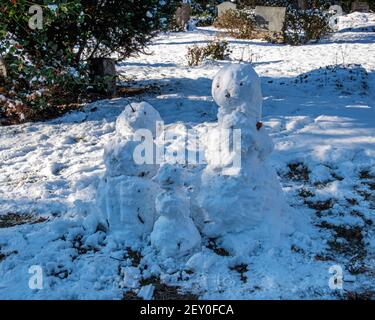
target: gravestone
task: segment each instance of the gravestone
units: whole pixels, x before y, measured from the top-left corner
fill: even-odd
[[[117,74],[114,60],[109,58],[94,58],[90,60],[90,73],[91,81],[95,84],[94,87],[95,91],[103,93],[110,96],[114,95],[116,91],[116,78]]]
[[[216,6],[217,9],[217,13],[218,17],[221,17],[226,11],[231,10],[236,10],[237,6],[237,5],[231,2],[224,2]]]
[[[354,1],[352,4],[352,11],[359,12],[363,12],[368,13],[370,8],[369,9],[369,4],[366,2],[358,1]]]
[[[191,16],[192,12],[192,10],[189,4],[183,3],[176,9],[175,16],[176,25],[180,28],[183,29],[185,29]]]
[[[255,11],[255,17],[258,27],[274,32],[281,32],[283,28],[285,19],[286,11],[286,7],[276,7],[260,6],[256,6]]]

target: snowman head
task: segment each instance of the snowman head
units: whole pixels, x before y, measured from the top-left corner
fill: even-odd
[[[221,114],[229,114],[236,110],[240,110],[246,114],[250,118],[258,119],[261,117],[262,101],[262,96],[260,80],[257,74],[251,65],[247,64],[229,64],[220,70],[214,78],[212,86],[212,95],[215,101],[220,107]]]
[[[128,137],[133,135],[136,130],[141,129],[146,129],[151,131],[154,138],[156,135],[156,128],[158,124],[163,121],[158,111],[152,106],[146,102],[142,102],[138,103],[133,102],[133,103],[127,105],[124,110],[116,120],[116,132],[121,136]]]

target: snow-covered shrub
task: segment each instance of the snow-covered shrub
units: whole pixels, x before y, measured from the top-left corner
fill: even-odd
[[[202,46],[194,45],[190,47],[188,47],[188,51],[186,56],[188,61],[188,65],[191,66],[197,66],[203,61],[204,55],[204,49]]]
[[[9,43],[4,59],[7,67],[7,76],[4,81],[3,86],[4,90],[3,94],[5,98],[0,101],[0,111],[3,115],[5,119],[4,123],[15,123],[33,120],[42,120],[54,117],[71,108],[75,108],[80,100],[80,96],[84,91],[88,83],[87,81],[85,67],[78,64],[76,68],[71,67],[67,64],[61,63],[59,59],[50,60],[48,64],[44,64],[43,61],[36,61],[20,46]]]
[[[209,42],[204,48],[204,54],[208,59],[217,60],[223,60],[228,59],[229,55],[230,55],[231,51],[228,46],[230,46],[228,42],[224,40],[216,40]]]
[[[219,60],[225,60],[229,58],[231,51],[228,46],[230,46],[228,42],[224,40],[214,40],[209,42],[206,46],[199,46],[195,45],[191,47],[188,47],[188,51],[187,55],[188,65],[191,66],[196,66],[200,64],[204,59]]]
[[[194,16],[197,22],[196,21],[196,26],[198,27],[211,26],[214,22],[215,18],[214,15],[211,14],[207,12],[204,12],[204,13],[197,15]]]
[[[193,17],[196,21],[196,26],[209,26],[213,24],[215,19],[216,9],[216,5],[222,2],[223,1],[217,0],[207,0],[205,1],[193,0],[191,1],[192,13]]]
[[[30,2],[25,0],[14,1],[2,2],[0,8],[0,17],[2,33],[2,37],[11,37],[22,45],[25,51],[32,57],[39,56],[46,62],[57,55],[64,60],[71,54],[76,62],[82,59],[96,57],[106,57],[116,52],[120,58],[127,57],[133,53],[142,51],[144,47],[155,33],[165,24],[165,19],[169,19],[174,11],[174,0],[142,0],[126,1],[119,4],[114,0],[87,1],[81,0],[75,0],[67,2],[63,0],[53,1],[53,5],[45,6],[45,1],[33,1],[33,3],[43,7],[43,24],[42,29],[29,29],[28,20],[24,18],[30,6]]]
[[[233,9],[225,11],[220,17],[218,17],[215,22],[214,25],[219,28],[226,29],[227,33],[232,37],[240,39],[252,39],[255,35],[254,36],[255,22],[255,18],[253,14],[249,11],[245,10],[231,10]]]

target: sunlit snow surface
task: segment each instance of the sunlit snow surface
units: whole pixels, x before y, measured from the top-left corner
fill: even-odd
[[[374,15],[354,13],[342,19],[339,32],[319,43],[298,47],[275,45],[260,41],[229,40],[233,53],[230,59],[251,61],[261,78],[263,93],[263,122],[276,145],[270,162],[278,173],[286,199],[305,223],[288,240],[269,251],[257,250],[258,244],[246,237],[230,244],[208,241],[194,257],[180,257],[176,259],[162,259],[147,244],[132,250],[140,252],[141,259],[130,258],[120,240],[100,230],[90,218],[94,208],[97,187],[105,169],[103,158],[104,145],[114,136],[116,118],[130,101],[147,101],[157,109],[167,125],[181,131],[182,125],[203,129],[216,121],[217,108],[211,96],[212,79],[219,69],[229,62],[206,62],[198,67],[188,67],[185,56],[188,46],[205,43],[215,37],[216,31],[210,27],[193,32],[161,35],[147,48],[150,54],[130,59],[119,64],[118,70],[123,76],[133,80],[135,86],[152,85],[158,89],[138,97],[98,101],[86,106],[83,112],[75,112],[45,123],[33,123],[0,128],[0,299],[121,299],[125,293],[131,291],[137,294],[145,279],[155,276],[168,285],[177,286],[202,298],[277,299],[346,298],[360,295],[374,298],[375,284],[375,168],[375,32],[359,28],[374,26]],[[43,269],[43,290],[30,290],[28,268],[39,264]],[[329,287],[330,266],[341,265],[344,277],[343,290],[334,290]],[[34,218],[21,225],[9,226],[5,221],[10,214],[27,214]],[[246,257],[219,249],[226,246],[251,251]],[[34,216],[48,218],[44,222]]]

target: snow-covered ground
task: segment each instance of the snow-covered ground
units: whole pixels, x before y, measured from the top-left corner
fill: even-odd
[[[342,18],[339,32],[317,43],[298,47],[270,44],[265,42],[228,39],[232,50],[231,60],[251,62],[261,79],[263,92],[263,121],[275,143],[275,149],[271,156],[272,165],[277,170],[287,201],[307,223],[291,237],[289,250],[268,254],[254,252],[246,258],[229,253],[221,247],[220,240],[207,239],[200,253],[188,261],[182,258],[162,259],[149,247],[128,249],[122,246],[117,240],[91,224],[89,216],[93,214],[97,186],[104,172],[103,147],[115,135],[115,121],[129,101],[147,101],[156,108],[169,127],[196,126],[216,120],[217,107],[211,96],[212,79],[219,69],[231,61],[207,61],[198,67],[189,67],[185,57],[188,46],[205,43],[221,35],[211,28],[202,28],[194,32],[164,34],[155,39],[147,49],[149,53],[120,63],[118,70],[123,77],[134,82],[135,87],[150,86],[152,90],[140,96],[100,101],[87,105],[83,112],[75,112],[45,123],[32,123],[0,128],[0,298],[45,299],[119,299],[135,295],[150,298],[153,290],[156,298],[168,292],[170,298],[187,292],[200,298],[247,299],[268,298],[275,299],[289,299],[375,297],[375,32],[367,27],[375,25],[374,15],[356,14]],[[43,290],[29,289],[29,266],[40,265],[43,271]],[[343,289],[331,289],[329,280],[341,267],[344,280]],[[239,246],[248,245],[245,240]]]

